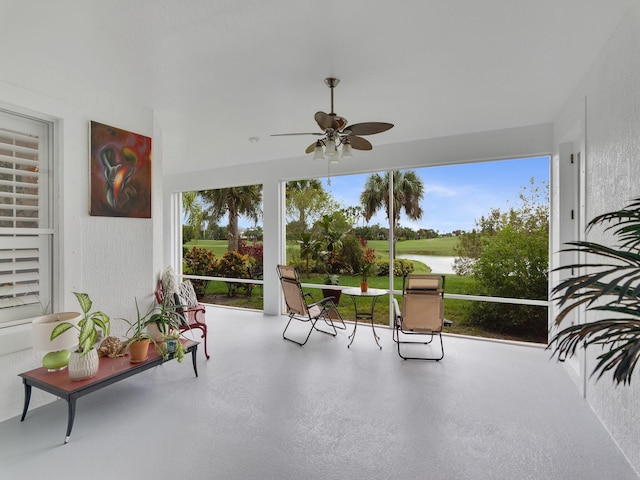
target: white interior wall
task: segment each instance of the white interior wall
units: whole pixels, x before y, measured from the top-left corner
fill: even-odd
[[[58,219],[58,248],[54,253],[59,267],[55,275],[54,308],[59,311],[79,309],[72,291],[88,292],[96,308],[104,311],[113,318],[135,315],[134,296],[140,301],[151,301],[155,278],[161,267],[161,177],[161,143],[154,139],[153,150],[153,190],[152,219],[138,219],[95,217],[89,216],[89,123],[93,120],[154,137],[153,112],[111,94],[80,83],[61,72],[17,64],[0,70],[0,108],[27,114],[55,121],[55,172],[58,191],[55,208]],[[22,410],[23,388],[18,373],[38,366],[38,360],[31,349],[0,355],[0,421],[19,414]],[[35,390],[32,399],[34,407],[50,401],[55,397]],[[17,336],[28,345],[29,328],[16,328]],[[12,328],[0,329],[0,335],[11,335]]]
[[[640,52],[640,2],[636,2],[594,63],[588,74],[555,123],[555,142],[558,149],[563,140],[583,138],[584,164],[585,172],[583,205],[584,220],[588,221],[597,215],[624,207],[630,199],[639,197],[640,157]],[[605,374],[599,381],[589,377],[600,351],[596,349],[590,349],[580,359],[580,368],[584,373],[584,393],[588,401],[636,470],[640,472],[640,412],[637,401],[640,394],[640,381],[637,374],[630,385],[614,387],[610,373]],[[586,240],[611,245],[611,236],[599,228],[582,234]],[[582,133],[571,132],[576,121],[580,124]],[[589,313],[585,321],[597,320],[597,316]]]

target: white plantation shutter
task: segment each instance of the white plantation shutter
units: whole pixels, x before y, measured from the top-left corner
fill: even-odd
[[[50,124],[37,120],[0,111],[0,327],[43,313],[50,303],[51,295],[52,257],[51,253],[53,237],[52,212],[52,174],[50,168]]]

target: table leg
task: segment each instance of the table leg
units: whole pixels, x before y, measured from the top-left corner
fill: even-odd
[[[66,434],[64,442],[65,444],[69,442],[70,436],[73,426],[75,416],[76,398],[71,396],[68,400],[68,422]]]
[[[375,331],[373,319],[375,303],[376,303],[377,297],[373,297],[370,316],[371,322],[372,331],[374,338],[375,341],[379,348],[379,349],[383,349],[382,348],[378,341],[380,338],[376,333]]]
[[[355,319],[354,327],[353,331],[348,337],[350,340],[350,342],[347,347],[350,348],[351,343],[352,344],[355,337],[358,321],[357,315]]]
[[[21,419],[23,422],[25,418],[27,413],[30,402],[32,387],[30,384],[27,384],[26,379],[23,379],[24,386],[25,390],[25,394],[23,411]]]
[[[194,346],[191,352],[192,356],[192,361],[194,372],[196,377],[198,377],[197,367],[196,358],[197,349],[197,345],[194,345]]]

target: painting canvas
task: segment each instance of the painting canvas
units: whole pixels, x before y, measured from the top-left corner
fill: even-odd
[[[95,216],[151,218],[151,152],[152,138],[92,121],[90,129],[90,215]]]

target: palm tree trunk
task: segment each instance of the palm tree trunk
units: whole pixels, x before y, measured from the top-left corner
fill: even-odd
[[[238,223],[239,215],[236,213],[229,210],[229,221],[227,233],[228,243],[228,251],[238,251]]]

